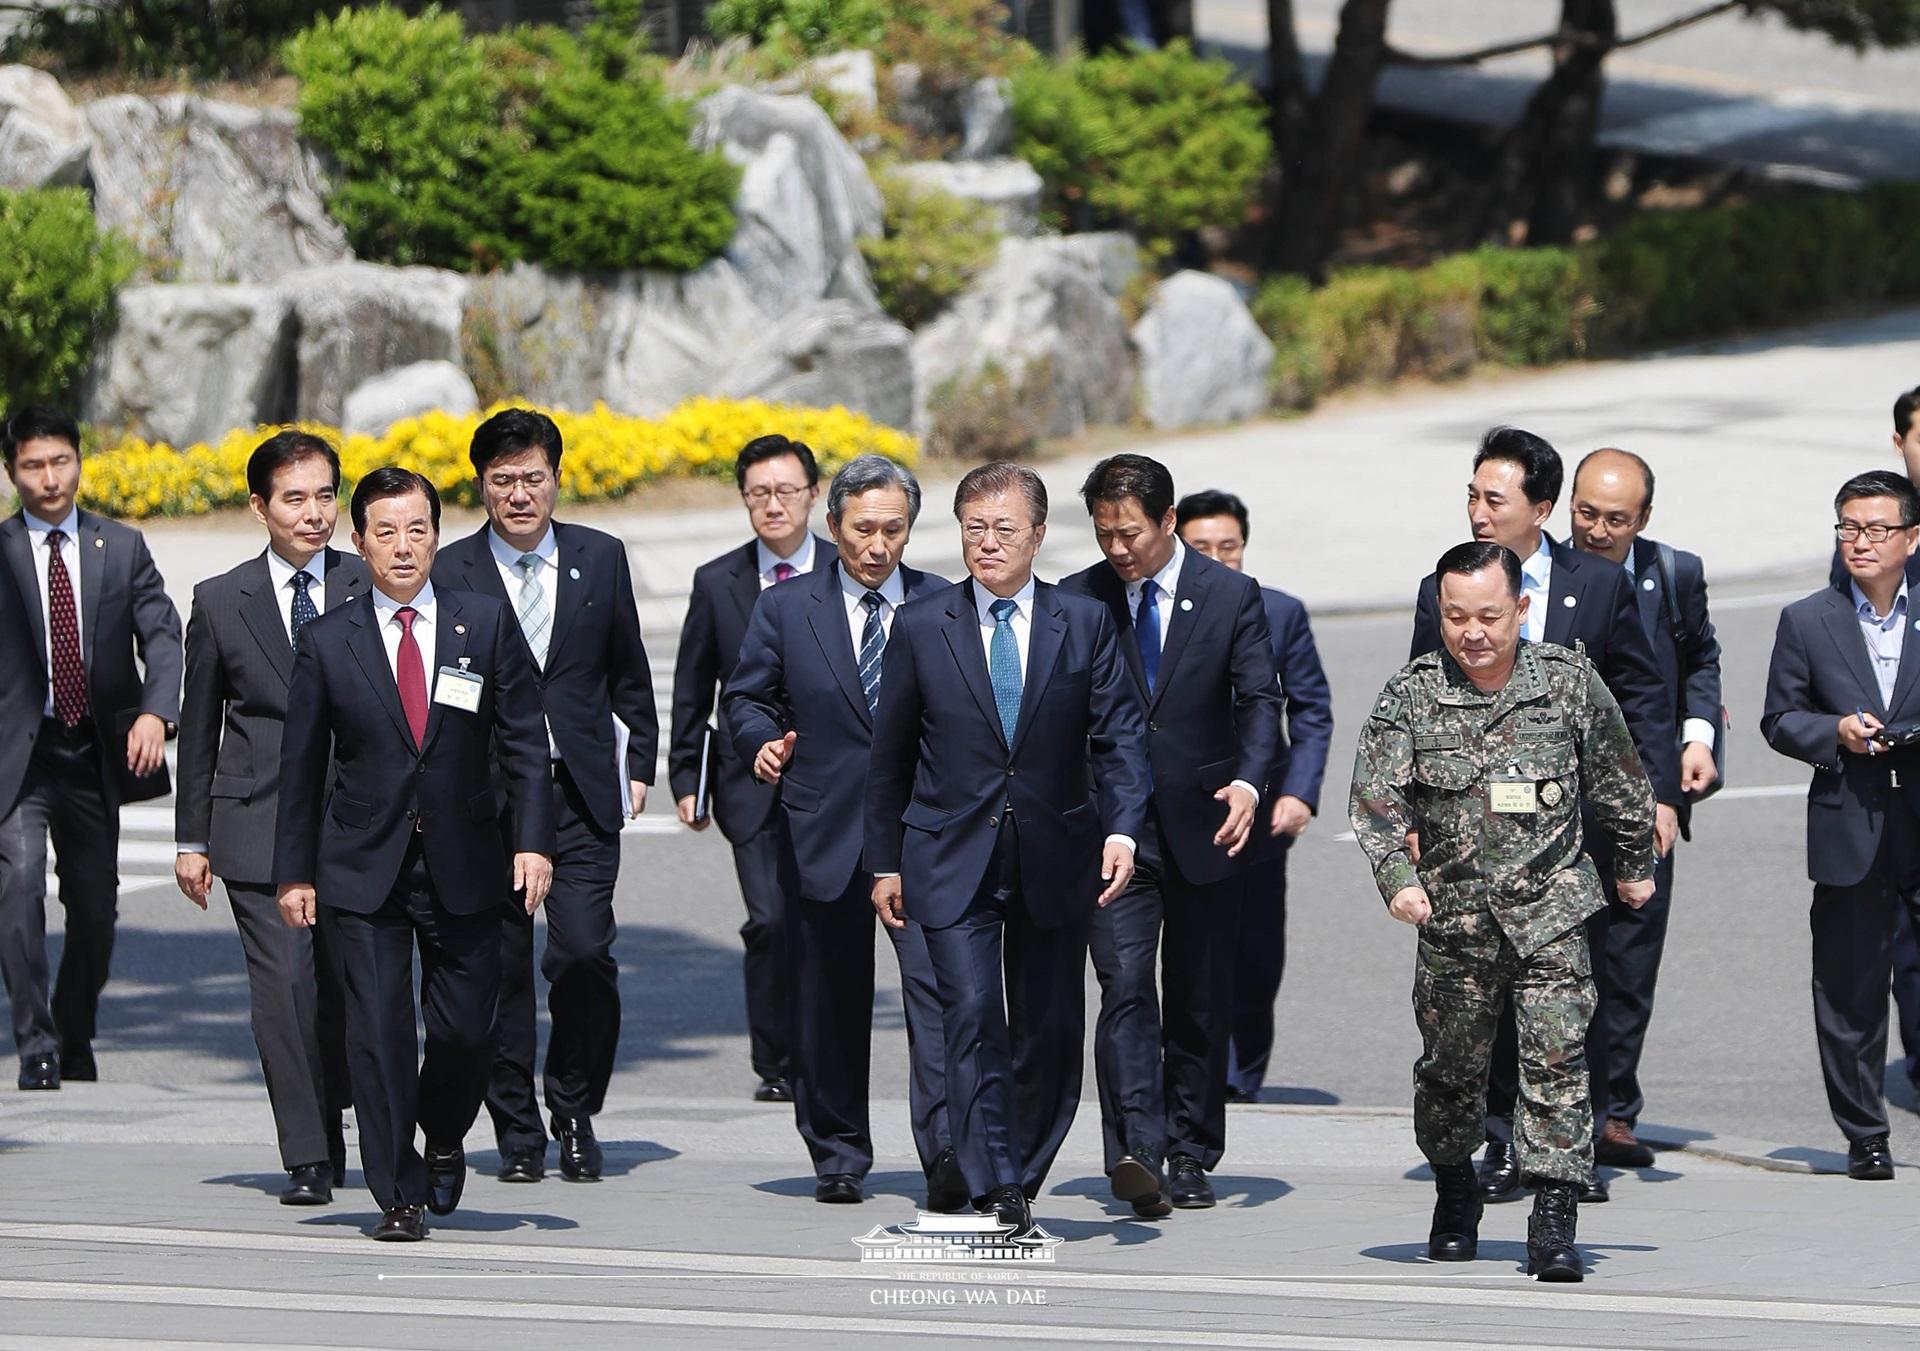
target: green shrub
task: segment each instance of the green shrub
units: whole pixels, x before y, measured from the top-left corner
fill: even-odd
[[[1153,52],[1141,49],[1027,65],[1012,77],[1017,154],[1034,165],[1046,184],[1045,206],[1055,225],[1123,225],[1137,230],[1155,251],[1164,251],[1178,236],[1205,226],[1238,226],[1256,190],[1269,155],[1264,105],[1228,62],[1199,58],[1184,40]]]
[[[963,460],[1017,460],[1032,455],[1053,421],[1057,403],[1050,358],[1041,358],[1015,373],[991,361],[971,374],[948,378],[931,391],[928,401],[929,428],[922,447],[929,456]]]
[[[716,39],[741,38],[795,60],[836,50],[876,47],[885,29],[889,9],[879,0],[719,0],[707,8],[706,23]]]
[[[911,64],[919,70],[923,89],[954,92],[980,78],[1007,75],[1019,70],[1037,55],[1031,44],[1007,31],[1008,10],[1001,0],[892,0],[887,6],[888,17],[875,56],[885,66]]]
[[[580,40],[547,28],[468,36],[457,16],[432,10],[416,19],[383,5],[321,20],[287,44],[283,59],[302,82],[298,105],[302,133],[331,155],[335,170],[329,205],[360,255],[375,261],[483,270],[520,258],[568,268],[694,268],[724,247],[734,228],[731,200],[738,173],[719,152],[697,153],[687,145],[687,113],[665,94],[653,63],[640,61],[602,26]]]
[[[70,406],[91,359],[96,336],[111,318],[114,289],[131,275],[137,262],[132,250],[114,236],[99,234],[87,193],[78,187],[40,190],[0,191],[0,391],[8,408],[32,401]]]
[[[1480,358],[1511,366],[1543,365],[1575,358],[1585,351],[1587,324],[1593,308],[1589,272],[1579,253],[1559,248],[1509,249],[1487,247],[1437,265],[1435,269],[1460,268],[1464,282],[1474,289],[1477,318],[1476,339]]]
[[[918,328],[941,312],[995,256],[1003,235],[992,207],[883,175],[880,182],[885,218],[885,235],[858,241],[882,308],[909,328]]]

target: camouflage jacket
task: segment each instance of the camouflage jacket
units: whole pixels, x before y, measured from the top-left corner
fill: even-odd
[[[1350,819],[1384,900],[1410,885],[1424,888],[1434,909],[1427,936],[1440,942],[1482,910],[1490,912],[1519,953],[1530,954],[1606,904],[1593,865],[1582,853],[1581,797],[1614,842],[1617,876],[1625,882],[1652,877],[1655,799],[1619,707],[1585,654],[1553,645],[1521,643],[1511,679],[1498,693],[1480,692],[1443,651],[1417,657],[1389,681],[1360,733],[1350,795]],[[1412,862],[1404,840],[1408,830],[1419,830],[1420,862]],[[1516,801],[1533,803],[1533,811],[1495,811]]]

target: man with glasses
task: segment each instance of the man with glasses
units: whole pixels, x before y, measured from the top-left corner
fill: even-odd
[[[832,563],[834,546],[809,532],[809,514],[818,496],[819,471],[810,447],[775,433],[749,441],[735,461],[736,482],[756,537],[696,570],[676,657],[668,778],[682,824],[703,831],[710,820],[699,796],[703,781],[709,792],[712,816],[731,845],[748,919],[741,929],[751,1064],[760,1081],[752,1097],[761,1102],[791,1102],[787,980],[782,935],[787,897],[781,871],[783,816],[776,809],[778,792],[754,781],[750,763],[739,756],[723,714],[716,730],[707,721],[716,711],[716,693],[737,666],[747,625],[762,590]]]
[[[1848,1143],[1848,1174],[1856,1180],[1891,1180],[1894,1175],[1883,1092],[1893,931],[1898,913],[1920,921],[1920,754],[1900,734],[1920,719],[1920,644],[1910,641],[1914,620],[1906,568],[1916,551],[1920,496],[1904,475],[1877,469],[1850,479],[1835,497],[1836,531],[1848,579],[1786,607],[1780,615],[1760,728],[1773,749],[1814,766],[1808,799],[1807,859],[1812,883],[1812,988],[1816,1037],[1830,1110]]]
[[[505,601],[518,617],[547,730],[557,842],[541,970],[549,981],[550,1034],[542,1084],[564,1179],[595,1182],[602,1174],[602,1151],[592,1128],[614,1065],[620,1021],[614,899],[624,818],[641,814],[657,762],[657,715],[626,550],[619,539],[588,527],[553,521],[564,444],[558,426],[537,410],[507,409],[483,421],[472,438],[470,454],[488,525],[440,552],[436,571],[449,585]],[[500,1146],[499,1180],[532,1184],[543,1178],[547,1141],[534,1091],[536,1032],[532,916],[516,905],[502,913],[501,988],[496,1017],[497,1046],[486,1100]],[[623,761],[616,756],[616,717],[630,734]]]

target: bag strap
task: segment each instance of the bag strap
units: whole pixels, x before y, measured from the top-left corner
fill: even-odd
[[[1665,612],[1669,630],[1677,652],[1683,661],[1691,643],[1685,622],[1679,611],[1675,552],[1669,544],[1656,542],[1656,561],[1662,584],[1662,607]]]

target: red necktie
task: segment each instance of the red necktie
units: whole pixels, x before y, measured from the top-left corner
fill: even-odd
[[[55,716],[68,729],[74,728],[87,716],[88,700],[71,577],[61,555],[67,534],[57,529],[48,532],[49,558],[48,578],[51,666]]]
[[[776,585],[789,580],[797,575],[797,569],[791,564],[784,562],[779,562],[773,567],[774,581]]]
[[[428,700],[422,655],[411,628],[419,613],[413,607],[401,607],[395,612],[403,631],[397,649],[396,676],[401,703],[417,749],[423,746],[428,718]]]

